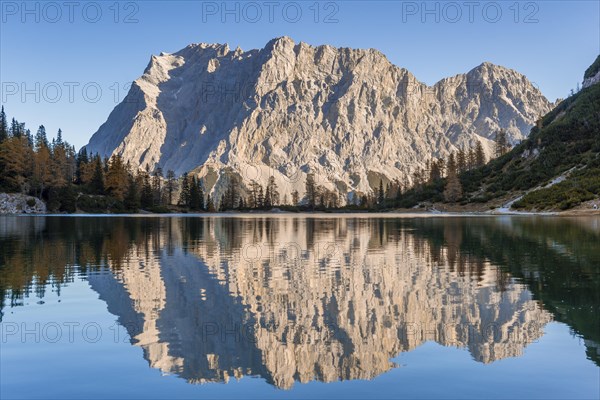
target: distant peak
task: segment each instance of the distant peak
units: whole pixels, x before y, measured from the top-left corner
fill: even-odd
[[[267,43],[267,46],[282,43],[288,43],[295,44],[294,40],[288,36],[280,36],[282,37],[277,37],[271,40]]]

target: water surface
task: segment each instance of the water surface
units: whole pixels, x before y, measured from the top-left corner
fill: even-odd
[[[600,398],[600,291],[600,219],[517,216],[476,217],[282,216],[260,216],[154,217],[1,217],[0,222],[1,398],[93,398],[116,397],[161,398],[309,397],[328,398]]]

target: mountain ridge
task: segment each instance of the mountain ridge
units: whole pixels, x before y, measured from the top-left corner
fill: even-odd
[[[554,107],[526,77],[511,69],[484,62],[466,73],[445,78],[430,86],[421,82],[409,71],[390,62],[384,54],[374,49],[337,48],[327,45],[313,46],[281,36],[269,41],[263,49],[242,51],[239,47],[232,51],[227,44],[192,44],[175,53],[153,56],[141,77],[135,81],[125,100],[114,109],[107,120],[91,138],[86,150],[105,156],[119,154],[135,168],[172,170],[179,174],[190,171],[203,178],[206,190],[220,194],[231,173],[245,186],[253,179],[264,185],[272,175],[283,196],[303,191],[307,173],[314,173],[323,186],[349,199],[359,194],[372,192],[380,180],[410,182],[412,173],[429,159],[445,156],[456,149],[473,147],[480,141],[490,155],[493,137],[499,129],[507,130],[509,139],[515,143],[525,138],[538,117]]]

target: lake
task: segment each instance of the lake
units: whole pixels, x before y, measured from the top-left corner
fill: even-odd
[[[1,321],[0,398],[483,398],[600,398],[600,218],[578,218],[529,216],[443,217],[376,215],[279,215],[169,216],[0,216],[0,315]]]

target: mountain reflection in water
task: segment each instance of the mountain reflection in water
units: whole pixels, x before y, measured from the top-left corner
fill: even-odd
[[[468,349],[475,362],[490,363],[503,358],[520,356],[526,346],[543,336],[545,325],[554,319],[564,322],[585,339],[588,357],[598,364],[598,283],[600,228],[597,220],[579,220],[506,217],[496,218],[409,218],[280,216],[282,217],[84,217],[0,218],[0,296],[3,310],[20,305],[24,298],[33,294],[43,298],[49,283],[58,291],[79,275],[84,277],[128,332],[134,345],[141,347],[150,366],[194,382],[223,382],[246,375],[261,376],[278,388],[290,388],[297,382],[371,379],[396,366],[389,360],[428,341]]]

